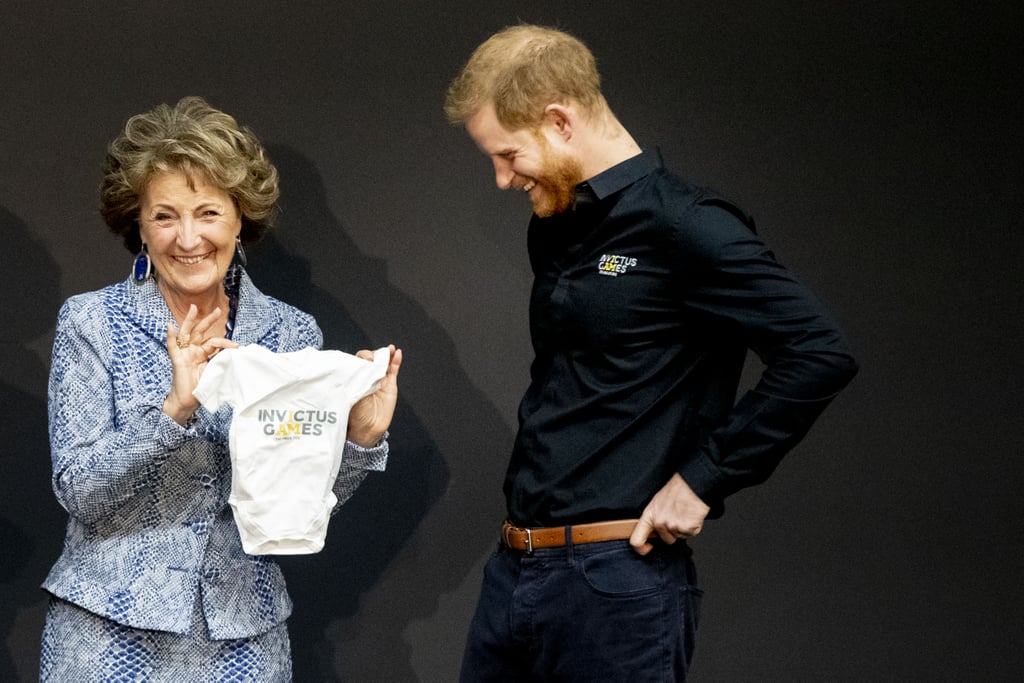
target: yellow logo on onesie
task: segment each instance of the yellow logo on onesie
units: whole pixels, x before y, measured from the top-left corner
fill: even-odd
[[[337,423],[338,416],[336,411],[258,409],[258,419],[263,425],[263,433],[278,440],[289,439],[298,439],[304,436],[319,436],[323,434],[324,425],[332,425]]]

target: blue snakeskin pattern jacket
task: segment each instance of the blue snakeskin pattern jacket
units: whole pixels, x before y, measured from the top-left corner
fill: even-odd
[[[264,633],[290,616],[292,606],[280,569],[271,557],[245,555],[227,500],[230,488],[228,437],[232,409],[227,405],[213,414],[201,407],[186,429],[161,412],[171,381],[170,359],[166,351],[166,325],[174,320],[152,279],[139,286],[128,280],[100,290],[71,297],[60,310],[54,344],[48,397],[54,492],[70,516],[63,551],[42,587],[50,593],[117,622],[137,628],[188,634],[195,601],[201,600],[212,639],[242,638]],[[322,333],[312,317],[257,290],[242,268],[233,265],[224,283],[236,309],[232,339],[242,345],[255,343],[280,353],[322,346]],[[385,469],[387,442],[368,450],[348,442],[334,490],[341,505],[371,470]]]

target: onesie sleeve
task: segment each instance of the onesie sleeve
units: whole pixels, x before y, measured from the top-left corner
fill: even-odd
[[[232,379],[234,365],[231,361],[236,354],[233,353],[236,349],[226,349],[221,351],[209,361],[193,393],[205,409],[212,413],[216,412],[225,401],[232,394],[226,387]]]

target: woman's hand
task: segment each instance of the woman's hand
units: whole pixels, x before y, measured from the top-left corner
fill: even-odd
[[[192,394],[209,360],[223,348],[237,348],[238,344],[223,337],[209,337],[211,329],[221,318],[222,312],[219,307],[198,322],[198,308],[193,304],[178,330],[172,324],[168,323],[166,347],[172,363],[172,379],[170,392],[163,405],[163,411],[178,423],[184,425],[199,407],[199,402]]]
[[[381,381],[378,390],[357,402],[349,412],[347,440],[360,446],[368,448],[378,445],[389,427],[394,413],[398,395],[397,378],[402,360],[402,351],[389,344],[390,360],[385,376]],[[368,350],[360,350],[354,355],[367,360],[372,360],[374,354]]]

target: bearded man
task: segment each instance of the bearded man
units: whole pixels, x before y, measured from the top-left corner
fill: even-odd
[[[504,485],[508,513],[496,552],[488,561],[463,660],[462,681],[684,681],[693,651],[701,597],[688,540],[700,533],[707,519],[721,516],[727,496],[764,481],[858,369],[840,330],[822,304],[774,258],[745,212],[719,194],[686,181],[665,169],[658,150],[643,150],[612,112],[603,96],[593,55],[580,40],[558,30],[525,25],[502,30],[479,46],[448,90],[445,111],[492,161],[498,188],[526,192],[534,208],[528,231],[528,251],[535,278],[530,301],[530,332],[535,353],[530,384],[519,408],[519,427]],[[756,386],[737,399],[737,388],[748,348],[766,365]]]

